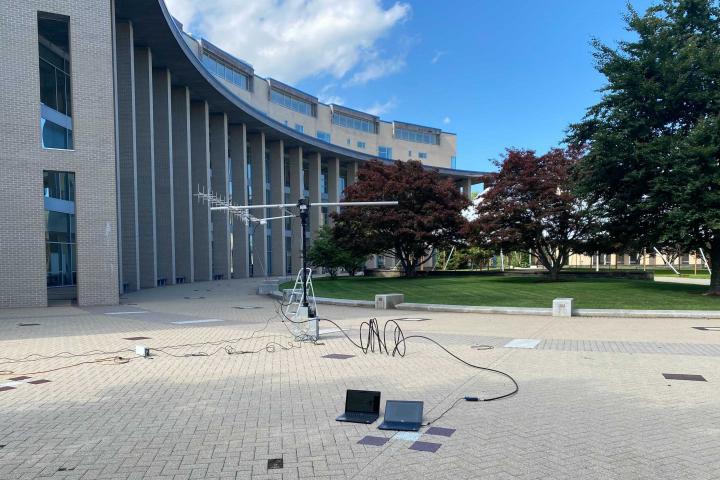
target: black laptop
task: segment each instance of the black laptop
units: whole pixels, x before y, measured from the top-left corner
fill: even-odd
[[[386,400],[384,420],[378,428],[384,430],[418,431],[422,425],[423,409],[423,401],[406,401]]]
[[[374,422],[379,418],[380,401],[381,393],[374,391],[352,390],[347,390],[346,397],[345,412],[336,418],[337,421],[360,423],[364,423],[369,424]]]

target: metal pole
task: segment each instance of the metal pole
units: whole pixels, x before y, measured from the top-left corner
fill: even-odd
[[[706,268],[711,275],[712,273],[711,269],[707,261],[706,257],[702,248],[700,248],[700,252],[704,263]]]
[[[299,211],[301,222],[301,231],[302,239],[301,243],[302,247],[302,277],[303,289],[302,306],[308,308],[307,293],[307,256],[306,235],[306,231],[309,208],[309,202],[305,199],[299,199],[297,206]]]
[[[655,247],[653,247],[653,248],[657,255],[659,255],[665,264],[671,269],[672,269],[675,274],[680,275],[679,271],[676,269],[674,267],[671,263],[667,261],[663,254]]]

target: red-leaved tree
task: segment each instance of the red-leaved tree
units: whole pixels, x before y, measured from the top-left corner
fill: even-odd
[[[585,245],[592,235],[588,212],[582,202],[570,192],[570,171],[581,156],[580,150],[573,148],[565,150],[555,148],[540,157],[534,151],[509,149],[504,159],[496,163],[500,169],[498,174],[488,179],[489,187],[476,207],[477,217],[472,223],[469,229],[472,243],[485,247],[503,248],[507,251],[515,250],[528,251],[549,271],[552,280],[557,280],[559,274],[572,252],[585,251]]]
[[[414,276],[419,266],[430,258],[434,249],[449,247],[457,242],[466,222],[461,213],[469,204],[468,199],[462,194],[450,179],[443,179],[437,171],[424,169],[419,161],[397,161],[392,164],[371,161],[363,164],[358,170],[358,181],[346,188],[344,201],[379,201],[398,200],[398,206],[384,207],[343,207],[341,213],[332,215],[334,219],[333,236],[346,247],[358,253],[391,255],[398,258],[406,276]]]

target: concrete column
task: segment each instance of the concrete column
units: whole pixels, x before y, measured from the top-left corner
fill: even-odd
[[[207,102],[203,101],[191,102],[190,111],[191,157],[191,195],[197,194],[198,190],[208,192],[210,187],[209,122],[209,110]],[[194,281],[207,281],[212,279],[211,230],[211,224],[209,204],[196,197],[192,197],[193,224],[194,272]]]
[[[175,283],[175,249],[174,216],[173,167],[172,161],[173,155],[172,140],[171,77],[169,69],[154,69],[153,74],[153,108],[154,140],[155,180],[156,238],[157,272],[158,279],[163,279],[167,285]]]
[[[228,121],[226,113],[214,114],[210,117],[210,146],[211,188],[214,193],[225,199],[229,199],[228,184]],[[212,278],[229,279],[231,270],[231,249],[229,216],[229,211],[215,211],[211,213],[212,229]]]
[[[140,288],[153,288],[157,286],[156,225],[155,192],[154,131],[153,106],[152,69],[152,55],[149,48],[135,48],[134,56],[135,78],[135,112],[136,134],[138,223],[140,282]]]
[[[357,182],[358,161],[352,161],[347,164],[347,186]]]
[[[290,187],[290,198],[293,203],[302,197],[304,189],[303,180],[304,176],[303,167],[303,156],[302,147],[289,149]],[[296,218],[291,223],[292,237],[291,248],[292,274],[296,276],[302,267],[301,236],[301,228],[300,223]]]
[[[247,160],[246,129],[245,124],[229,126],[229,143],[232,178],[232,202],[236,205],[248,205],[247,188]],[[232,222],[233,233],[232,246],[233,278],[249,278],[249,262],[248,227],[239,217],[233,217]]]
[[[257,205],[267,204],[265,190],[265,137],[263,132],[247,135],[250,146],[251,182],[252,204]],[[252,244],[253,274],[254,277],[261,277],[268,276],[268,267],[266,263],[267,253],[266,225],[256,224],[251,225]],[[252,213],[256,216],[261,218],[265,216],[265,210],[253,210]]]
[[[284,203],[285,198],[284,191],[284,143],[281,139],[280,141],[269,143],[270,165],[270,170],[269,174],[271,199],[269,199],[269,203],[276,204]],[[282,276],[286,275],[286,262],[285,245],[284,220],[274,220],[269,222],[268,226],[271,230],[272,246],[272,257],[271,274],[274,276]],[[283,215],[284,209],[272,209],[269,214],[273,217]]]
[[[471,200],[472,198],[472,182],[470,178],[466,178],[462,180],[463,192],[467,198]]]
[[[137,193],[137,161],[136,150],[134,49],[133,30],[132,24],[128,22],[118,22],[116,26],[116,60],[117,96],[118,173],[120,214],[119,224],[121,233],[120,237],[122,248],[122,263],[120,267],[122,281],[121,290],[134,291],[140,289],[140,272],[138,252],[138,216]]]
[[[194,282],[193,245],[193,214],[192,205],[193,201],[191,185],[192,181],[190,172],[191,162],[190,119],[190,96],[188,87],[178,87],[172,89],[171,107],[172,115],[172,154],[174,211],[175,257],[175,274],[178,281],[185,282]]]
[[[309,185],[308,187],[311,205],[312,204],[321,202],[322,194],[321,190],[322,186],[321,181],[322,164],[321,155],[318,151],[308,156],[309,170]],[[309,231],[315,233],[323,226],[321,207],[311,207],[310,214]],[[311,234],[311,238],[315,235]]]
[[[328,172],[328,202],[340,202],[340,159],[336,157],[327,160]],[[339,212],[339,207],[328,207],[328,213]]]

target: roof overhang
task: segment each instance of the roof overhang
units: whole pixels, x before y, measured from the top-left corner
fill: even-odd
[[[230,124],[245,124],[249,133],[263,132],[269,142],[281,140],[289,147],[298,146],[309,152],[318,152],[324,157],[337,157],[343,160],[367,161],[377,159],[377,157],[328,143],[301,133],[268,116],[239,97],[206,69],[184,40],[180,29],[169,12],[163,0],[115,0],[116,19],[132,21],[135,45],[149,47],[153,53],[153,67],[170,69],[173,85],[187,86],[190,90],[192,100],[206,100],[211,113],[226,113]],[[444,175],[460,178],[470,177],[477,181],[485,174],[481,172],[473,172],[427,166],[426,168],[437,170]]]

